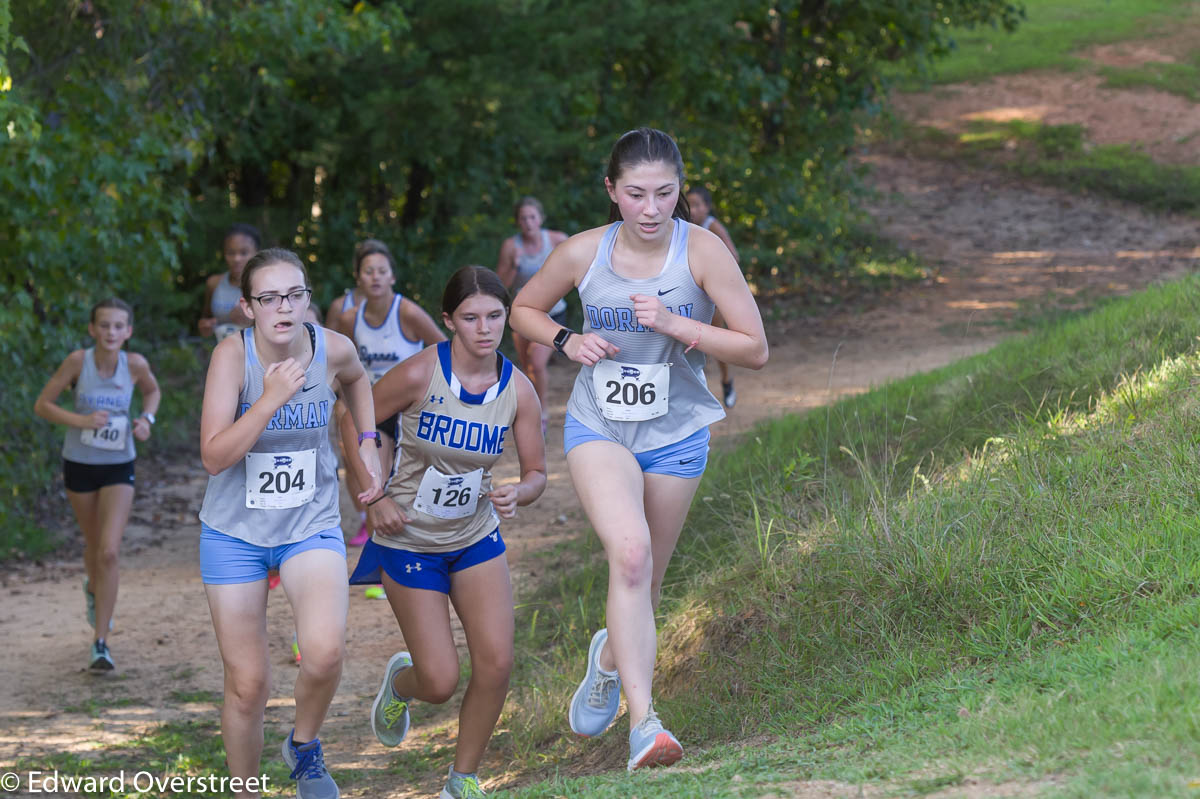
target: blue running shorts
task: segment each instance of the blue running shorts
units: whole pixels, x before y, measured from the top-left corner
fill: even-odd
[[[339,553],[344,559],[346,552],[342,531],[338,528],[318,532],[301,541],[272,547],[259,546],[220,532],[202,523],[199,548],[202,580],[203,584],[238,584],[267,579],[269,570],[277,570],[283,562],[302,552],[315,549],[326,549]]]
[[[497,529],[468,547],[446,552],[419,552],[383,546],[370,539],[364,547],[349,582],[353,585],[373,585],[381,582],[381,572],[385,572],[393,580],[404,587],[431,590],[449,594],[451,585],[450,575],[500,556],[507,550],[504,541]]]
[[[663,474],[683,478],[694,478],[702,475],[706,467],[711,435],[708,428],[704,427],[682,440],[659,448],[639,453],[633,453],[643,473]],[[583,443],[596,440],[611,441],[611,439],[591,429],[567,412],[564,427],[564,453]]]

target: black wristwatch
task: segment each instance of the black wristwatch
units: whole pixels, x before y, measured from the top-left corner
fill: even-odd
[[[575,334],[575,331],[562,327],[553,340],[553,345],[556,350],[561,353],[564,353],[564,348],[567,341],[571,335]]]

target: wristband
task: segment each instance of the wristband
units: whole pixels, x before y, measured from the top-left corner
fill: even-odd
[[[380,433],[377,431],[368,431],[358,433],[358,444],[361,445],[366,439],[373,438],[377,448],[382,448],[382,443]]]
[[[683,354],[687,354],[699,344],[702,332],[702,325],[697,321],[697,328],[695,337],[685,349]]]
[[[147,420],[150,425],[154,425],[156,421],[155,415],[150,412],[143,412],[142,417]]]
[[[370,502],[366,503],[366,507],[369,507],[381,501],[388,496],[384,494]]]

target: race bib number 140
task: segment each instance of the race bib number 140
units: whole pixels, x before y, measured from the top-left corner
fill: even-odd
[[[105,427],[98,429],[89,428],[81,430],[81,443],[87,446],[103,450],[118,451],[125,449],[129,428],[129,417],[125,415],[110,415]]]
[[[316,448],[292,452],[249,452],[246,456],[246,507],[258,509],[281,509],[297,507],[311,501],[317,488],[316,473]]]
[[[616,421],[643,421],[665,415],[668,411],[670,363],[650,364],[624,364],[608,360],[600,360],[593,369],[592,378],[597,402],[605,418]]]

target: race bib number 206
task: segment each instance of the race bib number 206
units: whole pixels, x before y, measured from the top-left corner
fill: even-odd
[[[598,362],[593,369],[592,377],[596,400],[605,418],[616,421],[643,421],[664,415],[668,412],[670,364],[625,364],[605,359]]]

